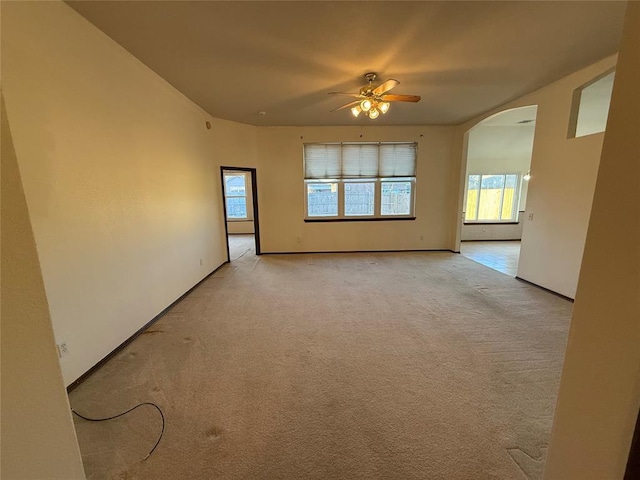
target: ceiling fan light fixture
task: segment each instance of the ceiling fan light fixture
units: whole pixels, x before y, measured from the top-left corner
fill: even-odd
[[[329,94],[336,95],[340,95],[352,97],[352,101],[332,110],[335,111],[349,108],[353,116],[357,118],[363,111],[368,118],[373,120],[377,119],[381,114],[385,114],[389,111],[391,102],[410,102],[415,103],[421,100],[419,95],[405,95],[387,94],[400,83],[394,79],[389,79],[376,86],[372,84],[376,78],[376,74],[372,72],[365,74],[365,78],[368,84],[360,88],[358,93],[334,92],[329,92]]]

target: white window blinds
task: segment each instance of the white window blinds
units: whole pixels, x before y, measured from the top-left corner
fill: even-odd
[[[413,143],[353,143],[337,144],[304,144],[305,179],[375,178],[385,177],[414,177],[416,173],[416,163],[417,145]]]
[[[376,177],[378,170],[378,144],[342,144],[342,178],[351,178]]]
[[[416,144],[380,144],[380,158],[379,177],[414,177],[416,174]]]
[[[305,178],[310,179],[339,178],[341,170],[341,144],[314,144],[312,145],[305,145],[304,155],[305,159]]]

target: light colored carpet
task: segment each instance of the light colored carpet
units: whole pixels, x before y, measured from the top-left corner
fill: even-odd
[[[160,418],[152,407],[143,407],[120,419],[95,424],[75,419],[86,471],[89,479],[528,479],[540,479],[553,415],[572,303],[452,253],[426,253],[275,255],[264,256],[246,255],[217,272],[71,394],[71,403],[79,412],[94,416],[108,416],[145,401],[154,401],[166,412],[166,434],[153,456],[142,462],[160,431]]]

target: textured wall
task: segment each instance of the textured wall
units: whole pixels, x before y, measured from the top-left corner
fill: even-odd
[[[472,129],[469,133],[469,145],[467,161],[467,174],[486,173],[526,173],[530,166],[531,156],[533,145],[535,125],[530,123],[525,125],[503,126],[486,126],[480,125]]]
[[[517,240],[522,237],[523,223],[525,219],[524,212],[518,212],[518,223],[501,225],[497,224],[472,224],[462,225],[461,238],[462,241],[480,240]]]
[[[1,410],[1,464],[0,477],[8,479],[80,479],[85,478],[57,355],[39,262],[3,101],[2,106],[1,145],[2,173],[1,206],[1,230],[2,234],[1,277],[2,315],[1,334],[2,393]]]
[[[255,128],[211,118],[63,2],[2,2],[2,48],[3,88],[42,268],[56,339],[67,343],[71,353],[60,360],[67,385],[72,382],[226,259],[219,164],[226,163],[250,164],[254,158]],[[205,126],[206,120],[213,122],[210,131]]]

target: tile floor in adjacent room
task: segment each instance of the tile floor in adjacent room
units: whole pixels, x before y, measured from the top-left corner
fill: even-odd
[[[520,241],[470,241],[468,242],[462,242],[460,248],[460,253],[464,256],[476,262],[513,277],[517,275],[517,269],[520,251]]]

